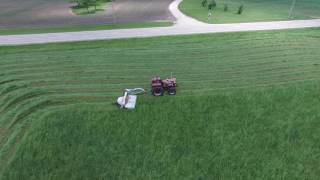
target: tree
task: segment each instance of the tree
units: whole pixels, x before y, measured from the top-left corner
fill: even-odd
[[[86,8],[87,10],[87,12],[89,12],[89,8],[93,6],[95,7],[95,11],[96,9],[96,7],[98,3],[98,0],[76,0],[79,2],[79,6],[82,7]]]
[[[95,12],[97,10],[98,0],[88,0],[89,6],[94,6]]]
[[[217,5],[216,1],[214,0],[212,0],[208,5],[208,10],[213,10]]]
[[[81,6],[85,7],[87,10],[87,12],[89,12],[90,0],[80,0],[81,2]]]
[[[224,4],[224,12],[227,12],[228,10],[228,5],[226,4]]]
[[[207,0],[202,0],[202,4],[201,2],[202,6],[202,7],[206,7],[207,5]]]
[[[238,10],[237,14],[241,15],[244,9],[244,5],[242,4],[241,4],[238,9]]]
[[[295,9],[296,1],[297,0],[293,0],[290,8],[288,18],[291,18],[293,13],[294,7]]]

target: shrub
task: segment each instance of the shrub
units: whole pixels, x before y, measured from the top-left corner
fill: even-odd
[[[208,10],[213,10],[217,5],[216,1],[214,0],[212,0],[208,5]]]
[[[207,5],[207,0],[202,0],[201,5],[202,3],[202,7],[206,7]]]
[[[228,5],[226,4],[224,4],[224,12],[227,12],[228,10]]]
[[[243,4],[239,6],[237,14],[242,14],[244,9],[244,5]]]

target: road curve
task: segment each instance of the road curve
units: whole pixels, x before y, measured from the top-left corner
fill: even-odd
[[[185,15],[180,11],[178,7],[182,0],[176,0],[170,4],[169,9],[176,19],[176,21],[174,25],[170,27],[144,28],[134,29],[107,30],[74,32],[54,33],[39,34],[17,35],[8,35],[0,36],[0,46],[15,45],[38,44],[50,43],[83,41],[115,39],[134,38],[154,37],[163,36],[183,35],[198,34],[210,33],[233,32],[248,31],[271,30],[290,29],[301,28],[320,27],[320,19],[306,20],[281,21],[269,22],[244,23],[224,24],[206,24]]]

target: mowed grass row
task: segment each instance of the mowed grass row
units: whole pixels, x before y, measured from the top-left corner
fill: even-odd
[[[290,16],[290,11],[292,7],[293,1],[291,0],[270,0],[266,1],[260,0],[216,0],[217,6],[212,12],[212,16],[208,18],[208,8],[201,6],[202,0],[184,0],[180,6],[180,8],[184,13],[197,19],[209,23],[230,23],[245,22],[268,21],[290,20],[293,19],[309,19],[320,18],[320,2],[317,0],[304,0],[296,1],[295,5]],[[240,5],[244,5],[244,9],[241,15],[237,14]],[[225,11],[225,5],[227,5],[227,11]],[[208,3],[212,1],[208,0]]]
[[[318,51],[320,35],[320,29],[260,32],[168,37],[139,39],[87,42],[41,45],[13,47],[0,47],[1,60],[0,65],[0,128],[1,170],[5,167],[15,155],[18,145],[29,128],[31,123],[44,113],[50,113],[52,108],[59,107],[67,108],[71,105],[85,103],[103,103],[106,109],[115,108],[113,104],[117,96],[121,95],[123,88],[143,87],[149,90],[151,76],[157,75],[168,77],[172,71],[178,79],[179,87],[177,96],[184,96],[205,95],[238,89],[249,89],[273,86],[281,86],[305,82],[314,82],[320,79],[319,62],[320,52]]]

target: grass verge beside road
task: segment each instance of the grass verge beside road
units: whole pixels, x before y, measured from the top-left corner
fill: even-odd
[[[80,26],[62,27],[42,28],[35,28],[15,29],[0,29],[0,35],[11,35],[30,34],[53,33],[64,32],[68,32],[89,31],[105,30],[120,29],[126,29],[139,28],[160,27],[167,27],[173,25],[173,23],[171,22],[148,22],[144,23],[140,23],[122,24],[99,25],[89,26],[91,25]]]
[[[241,1],[235,0],[216,0],[217,6],[212,12],[212,14],[209,18],[208,7],[201,7],[201,0],[184,0],[180,5],[180,10],[187,15],[195,18],[201,21],[208,23],[231,23],[250,22],[273,21],[285,20],[300,19],[307,19],[320,18],[320,1],[316,0],[305,0],[297,1],[294,9],[293,10],[292,17],[288,18],[290,9],[293,1],[283,0],[245,0]],[[237,14],[238,9],[241,4],[245,5],[244,6],[244,10],[241,15]],[[225,6],[223,5],[228,5],[228,11],[224,12]],[[208,3],[212,1],[208,0]]]

